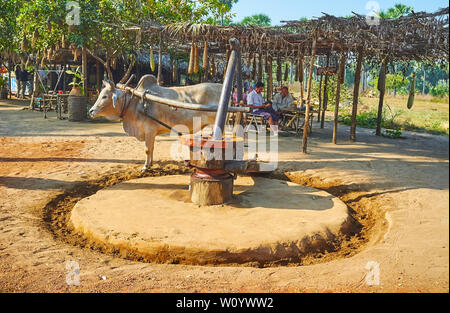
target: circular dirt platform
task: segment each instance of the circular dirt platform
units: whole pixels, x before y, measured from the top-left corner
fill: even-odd
[[[189,176],[165,176],[142,178],[124,182],[102,190],[93,195],[78,202],[73,209],[70,219],[76,231],[81,233],[88,239],[121,249],[135,253],[150,261],[189,264],[256,263],[260,264],[298,263],[304,256],[314,253],[334,250],[341,235],[352,232],[353,224],[346,205],[339,199],[323,191],[280,180],[257,177],[239,177],[235,182],[233,202],[224,205],[200,207],[189,201]]]

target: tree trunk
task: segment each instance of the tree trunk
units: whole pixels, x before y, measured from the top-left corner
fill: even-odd
[[[381,136],[381,125],[382,119],[383,105],[385,93],[386,78],[387,68],[387,57],[385,57],[382,61],[381,69],[380,70],[380,74],[378,82],[379,82],[379,93],[380,91],[379,102],[377,119],[377,123],[376,134],[377,136]]]
[[[317,35],[316,35],[313,40],[312,49],[312,54],[311,56],[309,72],[307,86],[307,98],[306,103],[305,118],[303,134],[302,145],[302,149],[303,153],[307,153],[307,140],[309,129],[309,120],[311,96],[312,72],[313,73],[314,68],[314,64],[316,53],[316,47]]]
[[[352,116],[351,123],[350,136],[350,140],[355,142],[356,138],[356,120],[358,104],[359,97],[359,93],[361,77],[361,71],[362,63],[364,56],[364,52],[362,47],[361,46],[358,50],[358,56],[356,68],[355,72],[354,89],[353,93]]]
[[[35,67],[35,69],[33,77],[33,91],[31,96],[30,105],[30,109],[33,110],[34,110],[35,106],[34,108],[35,99],[37,98],[38,91],[39,89],[38,85],[39,83],[38,78],[39,62],[40,64],[39,60],[36,60]]]
[[[334,117],[333,137],[332,141],[335,145],[337,142],[338,123],[339,107],[340,98],[341,84],[343,83],[343,79],[345,70],[345,64],[346,60],[345,51],[341,50],[341,54],[337,83],[335,108]]]

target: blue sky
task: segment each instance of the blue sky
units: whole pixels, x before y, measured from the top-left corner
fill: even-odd
[[[366,8],[367,0],[271,0],[240,0],[233,7],[231,12],[237,15],[232,19],[239,22],[243,17],[255,14],[264,13],[270,17],[273,25],[279,25],[280,20],[291,20],[298,19],[302,17],[320,17],[322,12],[338,16],[351,15],[352,11],[361,14],[366,14],[369,12]],[[433,12],[441,8],[447,7],[449,4],[448,0],[377,0],[381,11],[393,6],[397,3],[401,3],[413,7],[416,12],[421,11]]]

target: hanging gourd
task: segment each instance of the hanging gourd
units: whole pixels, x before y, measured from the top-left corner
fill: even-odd
[[[203,58],[203,62],[202,66],[205,71],[208,69],[208,44],[206,40],[205,39],[204,45]]]
[[[149,54],[150,60],[150,67],[152,72],[156,71],[155,70],[155,63],[154,59],[153,48],[151,44],[150,46],[150,56]]]
[[[303,63],[303,55],[301,54],[299,55],[298,64],[298,80],[301,82],[305,81],[304,80]]]
[[[256,58],[256,52],[253,56],[252,74],[252,77],[251,77],[254,82],[256,79],[256,67],[257,69],[256,61],[257,63]]]
[[[62,49],[66,49],[66,44],[65,35],[63,34],[62,33],[61,44]]]
[[[32,44],[31,44],[33,48],[35,48],[36,42],[38,38],[38,36],[39,34],[37,29],[35,29],[33,33],[32,42]]]
[[[214,77],[216,74],[216,70],[215,59],[214,54],[212,54],[211,59],[210,75],[212,77]]]
[[[282,80],[282,65],[281,58],[279,55],[277,58],[277,77],[276,77],[278,82],[281,82]]]
[[[177,84],[178,80],[178,63],[176,59],[174,58],[173,57],[172,64],[172,82],[175,84]]]
[[[289,71],[289,67],[287,62],[285,65],[284,80],[284,81],[288,81]]]
[[[25,34],[23,34],[23,36],[21,44],[21,50],[24,51],[28,50],[28,42]]]
[[[259,53],[258,61],[258,65],[257,78],[258,82],[261,82],[262,80],[263,72],[263,68],[262,53]]]
[[[190,56],[188,68],[188,73],[189,75],[193,73],[194,69],[194,44],[192,43],[190,52]]]
[[[410,109],[413,107],[415,95],[415,73],[412,74],[413,77],[411,82],[409,95],[407,104],[407,108]]]
[[[197,44],[194,44],[194,66],[193,71],[194,73],[198,73],[199,71],[199,57],[198,48]]]

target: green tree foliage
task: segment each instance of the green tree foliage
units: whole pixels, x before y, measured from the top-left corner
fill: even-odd
[[[237,23],[241,25],[246,25],[246,26],[250,25],[255,26],[269,26],[271,25],[271,21],[270,17],[264,14],[256,14],[251,16],[245,17],[241,22]]]
[[[394,7],[387,9],[389,10],[379,12],[379,16],[380,18],[389,19],[394,19],[410,14],[413,10],[413,8],[409,6],[399,3],[398,3],[394,5]]]

